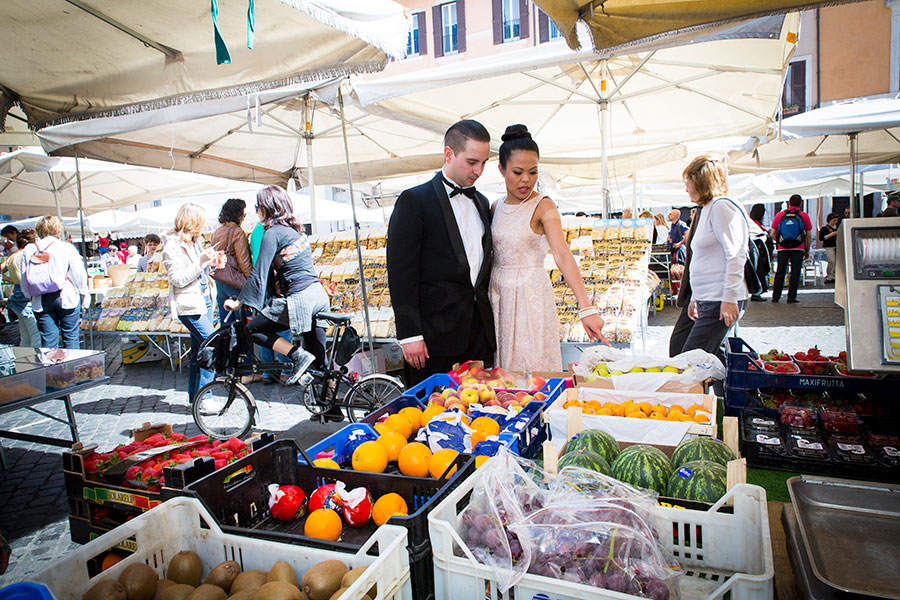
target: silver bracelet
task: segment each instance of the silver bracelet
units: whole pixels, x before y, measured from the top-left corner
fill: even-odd
[[[589,316],[599,314],[599,309],[595,306],[590,306],[579,310],[578,314],[579,320],[582,320]]]

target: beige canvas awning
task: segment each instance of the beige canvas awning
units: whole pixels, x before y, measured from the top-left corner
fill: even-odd
[[[0,126],[10,105],[20,103],[33,127],[82,117],[132,114],[147,109],[213,99],[245,96],[266,89],[333,76],[380,70],[389,57],[404,56],[408,25],[403,7],[389,0],[371,0],[350,3],[339,0],[255,0],[253,49],[248,48],[248,0],[218,0],[218,25],[222,41],[230,56],[229,64],[218,64],[210,2],[175,0],[3,0],[0,4],[0,21],[3,25],[3,57],[0,61]]]
[[[598,52],[650,41],[676,41],[684,35],[696,35],[698,31],[725,23],[828,5],[848,3],[862,0],[606,0],[535,0],[535,4],[541,8],[555,24],[572,49],[580,48],[576,27],[580,21],[589,28],[594,47]]]

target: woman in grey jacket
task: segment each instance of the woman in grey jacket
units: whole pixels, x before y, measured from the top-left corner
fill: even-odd
[[[175,226],[163,249],[163,262],[169,277],[169,298],[173,316],[178,318],[189,331],[191,344],[188,378],[188,398],[192,402],[198,390],[214,378],[214,371],[200,368],[198,350],[204,339],[213,333],[213,307],[208,276],[208,270],[217,252],[214,247],[201,249],[199,239],[205,224],[205,211],[199,205],[188,203],[180,208],[175,217]]]

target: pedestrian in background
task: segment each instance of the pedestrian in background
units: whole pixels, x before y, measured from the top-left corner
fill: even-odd
[[[825,282],[826,284],[835,282],[836,239],[837,240],[839,220],[837,213],[832,213],[827,216],[826,223],[820,230],[818,234],[818,239],[825,251],[827,262]]]
[[[31,298],[32,306],[41,336],[43,348],[53,348],[80,349],[79,333],[82,307],[87,307],[90,298],[87,285],[87,275],[83,260],[74,245],[61,240],[62,222],[57,216],[45,216],[37,222],[35,229],[38,239],[24,248],[23,253],[20,285],[23,293]]]
[[[30,227],[19,231],[16,240],[18,250],[11,255],[3,267],[8,272],[8,279],[13,285],[13,291],[8,300],[7,306],[16,316],[18,321],[20,337],[19,346],[23,347],[40,348],[42,343],[41,336],[33,310],[30,298],[24,295],[21,289],[21,268],[24,248],[35,241],[36,237],[35,230]]]
[[[149,233],[143,239],[144,245],[143,254],[138,262],[137,272],[146,272],[149,268],[149,264],[157,250],[161,242],[160,237],[154,233]]]
[[[241,227],[245,215],[246,203],[243,199],[234,198],[226,200],[221,209],[218,218],[220,225],[211,236],[211,245],[226,255],[226,266],[212,272],[211,276],[216,282],[216,301],[218,306],[220,322],[225,324],[227,312],[224,307],[225,300],[238,297],[252,270],[251,253],[247,236]]]
[[[760,283],[760,293],[751,296],[750,301],[767,301],[761,296],[768,291],[768,282],[774,248],[774,244],[768,234],[768,230],[763,223],[766,207],[762,204],[755,204],[749,212],[751,232],[751,239],[757,248],[758,254],[756,273]]]
[[[669,244],[669,248],[673,255],[672,260],[672,264],[684,264],[685,260],[685,250],[684,245],[685,235],[690,227],[682,220],[680,209],[672,209],[669,214],[669,220],[671,223],[667,239]]]
[[[803,202],[801,195],[795,194],[789,198],[788,208],[776,214],[771,227],[770,234],[777,246],[777,264],[776,275],[772,297],[772,302],[779,302],[782,293],[785,275],[790,265],[790,274],[787,303],[798,303],[797,295],[803,266],[803,261],[809,257],[811,245],[811,237],[812,223],[808,214],[801,209]]]

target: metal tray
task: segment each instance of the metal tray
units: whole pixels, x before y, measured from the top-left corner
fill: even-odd
[[[900,486],[812,476],[788,478],[787,485],[793,504],[802,541],[813,573],[820,581],[841,591],[883,598],[900,599],[900,542]]]

